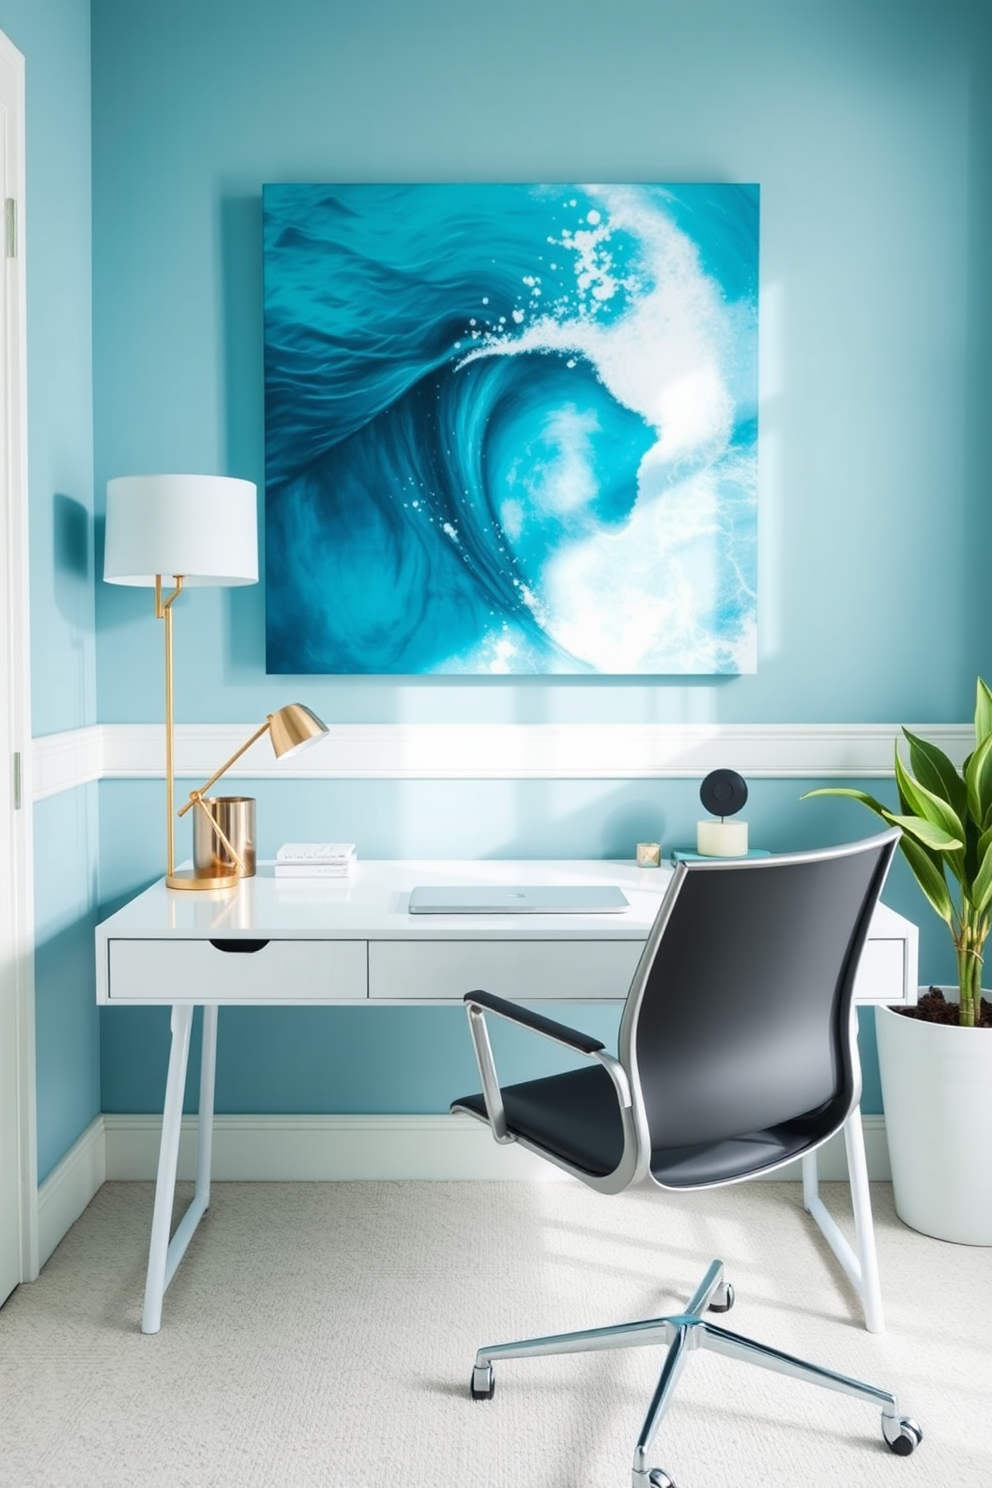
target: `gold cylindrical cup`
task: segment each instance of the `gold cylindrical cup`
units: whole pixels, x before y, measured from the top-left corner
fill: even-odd
[[[202,803],[209,815],[197,807],[193,811],[193,860],[196,869],[214,869],[219,873],[230,873],[238,869],[222,839],[214,828],[217,824],[243,863],[243,877],[254,876],[256,872],[255,797],[204,797]]]

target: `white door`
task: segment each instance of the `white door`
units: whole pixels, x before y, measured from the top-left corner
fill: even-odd
[[[23,244],[24,76],[23,57],[0,32],[0,203],[3,207],[0,306],[0,1304],[20,1281],[37,1273],[36,1166],[34,1147],[33,917],[31,838],[29,678],[28,674],[24,292]]]

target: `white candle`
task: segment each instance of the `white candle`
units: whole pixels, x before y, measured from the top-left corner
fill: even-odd
[[[661,853],[661,846],[657,843],[637,843],[636,848],[636,862],[638,867],[660,867]]]
[[[748,830],[746,822],[709,819],[697,823],[697,852],[701,855],[719,857],[729,857],[746,856],[748,849]]]

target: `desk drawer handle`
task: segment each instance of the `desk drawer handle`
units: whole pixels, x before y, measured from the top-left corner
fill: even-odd
[[[255,953],[264,948],[269,942],[264,939],[211,939],[210,944],[220,951],[230,953]]]

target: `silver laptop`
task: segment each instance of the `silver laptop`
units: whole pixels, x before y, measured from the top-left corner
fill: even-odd
[[[479,885],[475,886],[416,886],[410,892],[409,909],[410,914],[505,914],[614,913],[626,910],[630,903],[616,885],[508,886]]]

